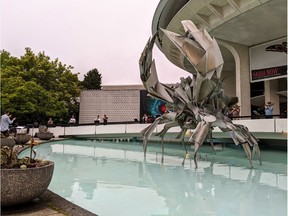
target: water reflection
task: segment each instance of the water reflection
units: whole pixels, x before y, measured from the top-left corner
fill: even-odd
[[[199,168],[195,171],[193,161],[188,159],[185,166],[181,166],[183,153],[180,146],[179,154],[173,149],[173,155],[167,153],[164,157],[164,163],[161,163],[161,152],[148,152],[144,162],[142,145],[121,144],[99,143],[72,141],[64,141],[40,146],[37,150],[37,156],[55,161],[55,170],[49,189],[80,206],[100,215],[144,215],[213,215],[230,216],[237,215],[254,216],[287,215],[287,173],[282,170],[287,170],[287,165],[284,158],[283,163],[271,163],[266,156],[262,168],[250,169],[238,165],[248,163],[241,153],[232,157],[204,155],[199,163]],[[282,157],[287,157],[284,151]]]

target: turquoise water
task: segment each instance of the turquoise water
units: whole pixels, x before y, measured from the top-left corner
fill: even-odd
[[[181,165],[184,155],[183,146],[169,144],[165,145],[165,154],[162,162],[161,146],[157,144],[149,144],[146,160],[144,158],[142,144],[135,142],[102,142],[87,140],[63,140],[41,145],[36,148],[37,157],[51,160],[55,162],[54,174],[49,189],[66,199],[100,216],[171,216],[243,216],[287,216],[287,155],[285,151],[268,151],[262,150],[263,165],[259,165],[258,160],[254,160],[254,169],[248,169],[249,164],[244,152],[241,148],[218,148],[216,156],[208,146],[201,147],[198,166],[197,170],[192,159],[187,158],[184,166]],[[189,148],[189,152],[193,157],[193,149]],[[29,152],[23,151],[21,157]]]

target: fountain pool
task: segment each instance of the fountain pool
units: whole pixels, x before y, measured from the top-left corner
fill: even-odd
[[[249,163],[243,150],[237,147],[232,148],[218,149],[215,156],[209,146],[201,146],[198,168],[197,170],[191,157],[186,159],[184,167],[182,163],[184,152],[182,145],[165,144],[165,153],[162,160],[161,146],[157,143],[149,143],[146,159],[144,157],[142,143],[136,142],[115,142],[88,140],[71,140],[49,142],[36,147],[37,157],[51,160],[55,162],[55,168],[53,178],[50,184],[49,189],[71,202],[101,216],[144,216],[159,215],[184,216],[189,215],[198,216],[269,216],[273,215],[282,216],[287,216],[287,151],[262,150],[263,165],[259,165],[258,160],[254,160],[254,169],[249,169]],[[20,156],[29,155],[29,150],[22,152]],[[189,154],[193,157],[193,149],[188,148]]]

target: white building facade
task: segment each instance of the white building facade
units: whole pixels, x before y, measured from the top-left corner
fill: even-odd
[[[98,114],[102,119],[105,113],[108,118],[108,122],[112,122],[133,121],[140,118],[140,90],[144,88],[141,85],[137,86],[130,85],[132,86],[104,86],[102,90],[87,90],[81,91],[80,101],[79,124],[86,124],[93,123]]]

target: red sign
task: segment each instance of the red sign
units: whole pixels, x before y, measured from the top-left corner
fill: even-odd
[[[255,81],[261,79],[265,79],[277,77],[285,75],[287,75],[287,65],[283,66],[275,67],[271,68],[267,68],[255,70],[252,70],[252,81]]]

